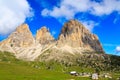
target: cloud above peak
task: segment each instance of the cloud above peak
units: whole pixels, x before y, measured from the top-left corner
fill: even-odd
[[[72,18],[78,13],[83,12],[87,12],[89,13],[97,16],[108,15],[115,11],[120,12],[120,7],[119,3],[120,5],[120,0],[104,0],[100,2],[98,2],[90,0],[73,0],[75,1],[71,0],[61,0],[60,5],[61,6],[53,6],[53,10],[52,8],[51,10],[46,7],[41,13],[43,16],[50,16],[58,18],[61,17],[66,17],[67,19]]]
[[[17,26],[23,23],[24,23],[24,22],[27,17],[31,17],[33,14],[32,10],[30,6],[27,1],[28,0],[0,0],[0,35],[4,35],[8,34],[14,30],[15,30]]]
[[[109,15],[114,12],[118,12],[118,15],[120,11],[120,7],[119,3],[120,5],[120,0],[102,0],[98,2],[95,0],[73,0],[75,1],[71,0],[61,0],[60,4],[58,5],[60,6],[53,6],[53,8],[52,9],[45,7],[47,8],[45,8],[41,11],[41,15],[45,17],[53,17],[59,19],[61,19],[62,18],[67,20],[75,18],[75,15],[81,13],[88,13],[94,16],[100,17],[104,15]],[[92,27],[93,24],[94,23],[92,22],[91,23],[92,23],[92,24],[88,24],[91,26],[90,30]],[[89,23],[90,23],[90,22],[90,21],[86,22]]]

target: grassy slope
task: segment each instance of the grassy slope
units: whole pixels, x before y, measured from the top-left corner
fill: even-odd
[[[65,80],[69,79],[67,80],[72,79],[80,80],[80,78],[72,76],[71,76],[68,74],[60,71],[50,70],[42,69],[38,69],[23,65],[19,64],[10,63],[0,62],[0,80]],[[81,79],[88,80],[90,79],[81,78]]]
[[[1,51],[0,54],[0,80],[72,80],[70,79],[77,80],[92,80],[89,78],[85,78],[73,76],[69,75],[68,72],[72,70],[82,71],[86,71],[91,72],[94,70],[90,69],[82,68],[82,69],[78,67],[74,66],[69,68],[65,68],[65,67],[57,63],[50,63],[49,62],[49,66],[47,62],[45,65],[45,63],[35,62],[26,62],[18,60],[12,55],[10,53],[6,52],[2,53]],[[52,64],[54,65],[49,69],[47,68],[51,65]],[[107,79],[99,79],[102,80],[109,80]],[[118,76],[119,76],[119,74],[115,74]]]
[[[0,52],[0,80],[65,80],[74,79],[79,80],[79,78],[72,76],[71,76],[67,73],[63,72],[62,69],[63,66],[58,64],[54,64],[54,67],[51,67],[55,69],[50,69],[48,70],[47,68],[50,64],[51,66],[50,62],[48,66],[48,62],[47,64],[36,62],[26,62],[18,60],[11,54],[7,52]],[[37,69],[36,67],[37,65]]]

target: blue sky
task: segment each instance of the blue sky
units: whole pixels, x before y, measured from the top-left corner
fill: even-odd
[[[67,21],[71,19],[76,19],[85,25],[86,29],[87,28],[93,33],[97,35],[98,35],[100,41],[106,53],[110,54],[114,54],[119,55],[120,49],[120,37],[119,39],[120,33],[120,0],[8,0],[1,0],[0,3],[0,40],[2,40],[6,38],[9,34],[15,30],[17,26],[23,23],[27,23],[29,25],[30,29],[32,32],[33,36],[35,36],[37,30],[41,28],[43,26],[47,26],[49,29],[52,35],[57,39],[63,24]],[[8,14],[9,12],[9,16]]]

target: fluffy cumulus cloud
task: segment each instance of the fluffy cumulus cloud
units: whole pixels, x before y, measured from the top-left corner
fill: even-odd
[[[82,12],[83,13],[88,13],[99,17],[104,15],[108,15],[115,11],[119,13],[120,11],[120,0],[102,0],[98,2],[95,0],[73,0],[75,1],[71,0],[61,0],[60,5],[58,6],[53,6],[53,8],[52,9],[48,9],[46,6],[46,8],[42,10],[41,15],[45,16],[46,17],[51,16],[59,19],[61,18],[68,19],[66,20],[71,19],[75,18],[75,15]],[[87,27],[87,24],[89,29],[90,27],[90,31],[92,29],[94,24],[93,24],[94,22],[89,21],[85,23],[84,23]]]
[[[16,27],[21,24],[24,23],[24,22],[27,17],[31,17],[33,14],[32,10],[27,1],[25,0],[0,0],[0,35],[4,35],[8,34],[14,30],[15,30]]]
[[[80,12],[88,12],[95,15],[99,16],[104,15],[108,15],[112,13],[113,11],[117,11],[120,12],[120,7],[119,3],[120,5],[120,0],[104,0],[100,2],[97,2],[93,0],[94,1],[90,0],[73,0],[75,1],[71,0],[61,0],[60,6],[59,7],[55,6],[54,6],[52,10],[47,9],[47,8],[42,11],[42,15],[45,16],[51,16],[59,18],[60,17],[66,17],[68,19],[73,18],[75,15],[76,14]]]

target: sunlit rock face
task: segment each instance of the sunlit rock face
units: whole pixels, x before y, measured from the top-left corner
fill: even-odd
[[[39,30],[37,32],[36,37],[36,41],[37,41],[41,44],[43,45],[48,44],[49,44],[54,41],[54,39],[47,28],[45,26],[43,27]]]
[[[17,27],[17,29],[12,33],[11,33],[9,37],[4,41],[3,42],[2,44],[7,44],[11,45],[11,47],[15,46],[16,47],[28,47],[34,44],[35,41],[32,35],[32,33],[31,33],[27,24],[22,24],[21,26]]]
[[[104,52],[98,38],[95,34],[93,34],[88,30],[79,22],[76,20],[70,20],[69,22],[65,23],[61,31],[60,35],[58,39],[58,46],[61,46],[68,45],[72,47],[79,47],[86,48],[86,50],[94,51],[99,52]]]

